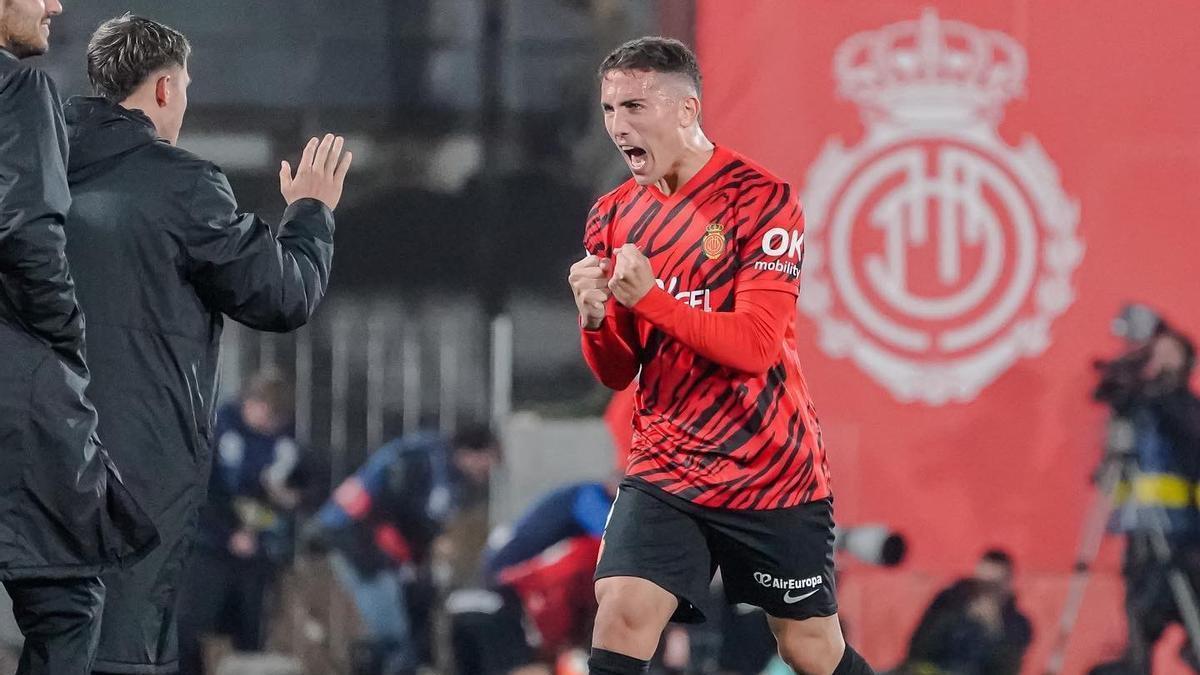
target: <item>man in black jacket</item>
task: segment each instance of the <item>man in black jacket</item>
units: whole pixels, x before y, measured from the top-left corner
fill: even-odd
[[[280,168],[281,191],[288,204],[277,236],[256,215],[240,214],[228,183],[219,167],[175,146],[187,105],[189,43],[181,33],[151,20],[127,15],[103,23],[91,38],[87,52],[88,76],[98,97],[72,99],[65,107],[70,146],[68,177],[74,203],[67,220],[68,258],[78,280],[80,305],[87,316],[94,381],[91,390],[103,419],[100,432],[126,470],[128,485],[156,523],[164,544],[155,553],[125,572],[103,577],[109,588],[95,670],[99,672],[153,674],[177,671],[176,598],[209,479],[219,343],[224,315],[255,329],[284,332],[306,324],[327,289],[333,253],[334,214],[350,159],[340,138],[311,139],[294,174],[285,161]]]
[[[1013,560],[1008,553],[1000,549],[991,549],[984,554],[977,564],[973,575],[957,581],[937,594],[912,635],[906,665],[900,672],[941,672],[959,675],[1016,675],[1021,671],[1023,659],[1033,637],[1031,623],[1018,607],[1013,586]]]
[[[128,563],[145,553],[156,537],[149,519],[136,507],[95,437],[96,412],[84,395],[89,375],[83,356],[83,322],[64,255],[63,225],[70,203],[65,168],[67,151],[66,136],[56,91],[49,77],[19,60],[46,52],[51,19],[63,10],[58,0],[0,0],[0,578],[13,601],[14,614],[26,641],[19,672],[82,675],[90,671],[105,590],[97,575],[113,563]]]

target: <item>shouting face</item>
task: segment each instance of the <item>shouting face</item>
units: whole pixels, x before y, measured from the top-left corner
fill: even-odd
[[[621,152],[637,183],[641,185],[655,184],[676,169],[684,154],[686,134],[697,121],[699,106],[695,93],[683,76],[646,70],[611,70],[601,80],[601,102],[604,113],[606,131]]]

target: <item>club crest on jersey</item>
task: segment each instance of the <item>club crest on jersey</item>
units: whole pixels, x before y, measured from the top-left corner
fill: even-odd
[[[1023,94],[1028,65],[1025,47],[1008,34],[942,18],[930,7],[918,18],[851,35],[834,51],[833,62],[839,95],[859,105],[866,134],[856,146],[831,137],[809,170],[804,193],[808,253],[800,308],[818,322],[820,347],[833,358],[848,358],[901,402],[918,401],[933,405],[972,400],[1020,359],[1041,355],[1051,343],[1051,324],[1073,303],[1072,275],[1085,250],[1075,230],[1080,218],[1080,204],[1063,190],[1058,169],[1037,140],[1026,132],[1015,146],[1001,137],[999,127],[1006,101]]]
[[[706,257],[711,260],[717,260],[723,255],[726,243],[723,224],[712,222],[707,227],[702,242],[702,248]]]

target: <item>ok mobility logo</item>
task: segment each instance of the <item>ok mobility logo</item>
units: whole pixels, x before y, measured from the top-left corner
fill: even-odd
[[[799,602],[817,593],[823,583],[823,577],[818,575],[802,579],[789,579],[777,578],[768,573],[762,572],[754,572],[754,578],[762,587],[785,590],[784,603],[793,604]],[[799,590],[812,589],[795,596],[791,591],[801,591]]]

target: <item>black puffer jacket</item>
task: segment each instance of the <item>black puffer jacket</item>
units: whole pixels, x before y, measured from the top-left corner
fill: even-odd
[[[47,75],[21,64],[12,54],[0,49],[0,579],[93,576],[114,563],[134,561],[157,540],[149,519],[136,506],[95,437],[96,412],[84,395],[89,375],[83,356],[83,322],[64,255],[64,221],[71,202],[66,177],[67,138],[56,92]]]
[[[164,542],[158,551],[123,573],[104,576],[108,592],[96,670],[107,672],[147,672],[174,667],[174,600],[209,479],[220,338],[224,315],[257,330],[288,331],[306,324],[326,292],[333,260],[333,212],[317,200],[301,199],[289,206],[277,233],[255,215],[240,213],[229,185],[218,166],[159,139],[150,118],[99,98],[72,98],[64,108],[71,154],[67,173],[74,203],[67,219],[67,256],[76,279],[79,302],[88,322],[88,354],[93,380],[90,391],[100,415],[100,433],[135,497],[153,519]]]

